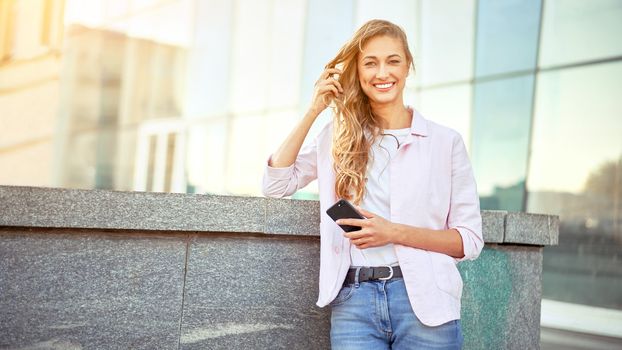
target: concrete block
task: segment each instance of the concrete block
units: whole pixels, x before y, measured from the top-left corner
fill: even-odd
[[[178,344],[186,244],[181,237],[123,237],[100,232],[81,233],[76,231],[39,229],[35,232],[15,232],[0,228],[0,348],[23,349],[104,349],[114,348],[135,349],[177,349]]]
[[[555,216],[537,214],[521,213],[508,213],[506,217],[505,236],[504,243],[513,243],[537,245],[548,245],[557,244],[559,224],[559,218]]]
[[[320,208],[319,201],[266,199],[266,220],[265,233],[306,235],[319,236]]]
[[[482,218],[482,232],[485,242],[490,243],[501,243],[504,241],[505,219],[508,211],[494,210],[485,210],[481,212]]]
[[[318,293],[319,239],[265,238],[234,238],[225,237],[215,238],[198,236],[192,243],[189,254],[181,338],[181,349],[235,349],[239,348],[260,349],[329,349],[330,315],[328,308],[318,308],[315,304]]]
[[[7,186],[0,186],[0,203],[5,203],[5,210],[0,218],[0,226],[95,228],[192,231],[231,232],[263,232],[265,216],[264,198],[163,193],[110,191],[104,190],[85,190]]]
[[[477,260],[459,263],[459,268],[465,284],[462,301],[462,324],[465,341],[463,349],[540,349],[540,313],[542,266],[542,247],[495,245],[487,245]]]

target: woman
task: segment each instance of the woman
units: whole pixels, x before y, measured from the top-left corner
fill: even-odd
[[[420,113],[403,105],[403,89],[413,61],[403,29],[388,21],[372,20],[363,25],[328,64],[316,84],[312,103],[307,113],[268,161],[264,177],[264,194],[273,197],[288,196],[317,178],[320,193],[321,217],[321,258],[318,306],[331,305],[331,344],[334,349],[406,349],[433,348],[459,349],[463,343],[459,320],[462,281],[456,266],[457,261],[477,258],[483,246],[479,202],[472,170],[462,139],[457,132],[424,119]],[[324,212],[340,198],[345,198],[356,204],[366,219],[343,219],[335,223]],[[304,140],[315,118],[332,103],[335,116],[313,141],[301,149]],[[361,230],[345,233],[337,224],[360,226]]]

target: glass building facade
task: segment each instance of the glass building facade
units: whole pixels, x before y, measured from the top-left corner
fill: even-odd
[[[0,5],[0,122],[0,184],[246,195],[260,195],[260,181],[267,156],[276,149],[309,105],[316,78],[346,39],[364,22],[375,17],[391,20],[406,29],[417,70],[410,75],[404,99],[430,119],[458,130],[465,139],[476,173],[482,208],[560,215],[560,245],[544,249],[543,295],[563,313],[577,305],[589,306],[587,313],[605,310],[613,317],[600,320],[622,329],[622,72],[622,0],[396,0],[389,3],[367,0],[65,0],[1,0]],[[313,183],[294,197],[316,199],[317,189]],[[312,135],[331,117],[325,112],[313,126]],[[598,332],[595,326],[586,325],[580,332]],[[35,97],[47,108],[27,103]],[[29,84],[23,84],[23,76],[34,75]],[[549,309],[543,303],[543,321]],[[37,73],[49,78],[36,80]]]

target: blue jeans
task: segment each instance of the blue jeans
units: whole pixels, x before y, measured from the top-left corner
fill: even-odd
[[[438,326],[432,327],[422,324],[414,313],[410,304],[403,279],[398,277],[387,281],[369,281],[342,287],[336,299],[330,304],[332,309],[331,318],[331,346],[333,350],[367,349],[461,349],[463,340],[459,319]]]

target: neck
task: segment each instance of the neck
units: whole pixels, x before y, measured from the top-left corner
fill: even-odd
[[[401,103],[397,103],[377,105],[373,103],[371,103],[372,110],[375,115],[381,118],[381,124],[383,129],[399,129],[406,128],[411,126],[411,116],[406,107]]]

